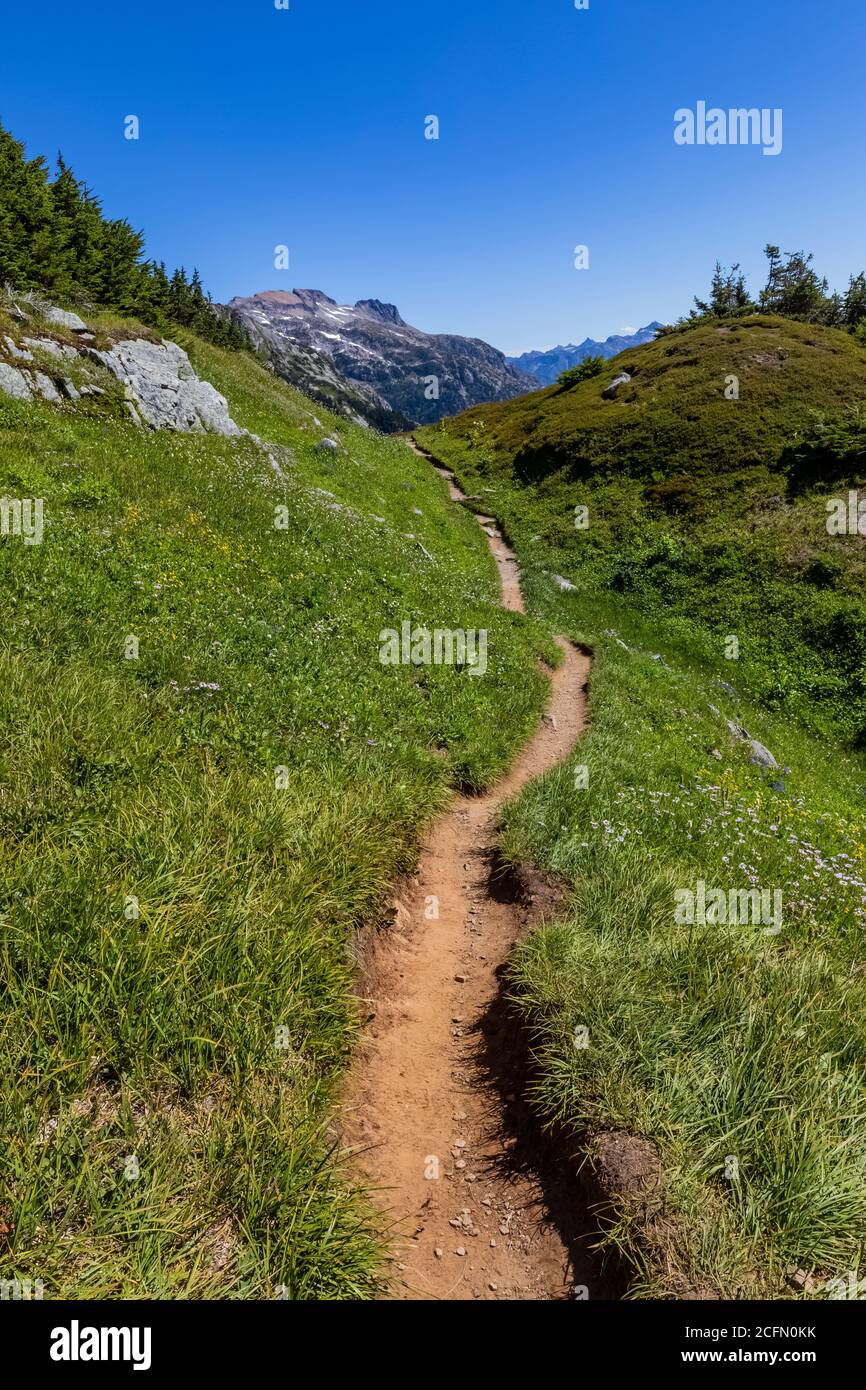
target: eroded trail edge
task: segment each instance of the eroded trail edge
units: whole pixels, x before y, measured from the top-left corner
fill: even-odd
[[[344,1137],[354,1153],[355,1166],[387,1214],[393,1235],[394,1279],[390,1297],[398,1299],[558,1299],[574,1297],[574,1286],[587,1286],[590,1297],[604,1296],[593,1284],[595,1267],[577,1190],[559,1193],[514,1123],[520,1097],[508,1092],[509,1072],[503,1049],[499,972],[523,927],[523,914],[495,874],[497,812],[524,784],[565,759],[584,728],[589,658],[562,638],[563,662],[551,674],[548,712],[508,774],[482,797],[457,796],[427,834],[416,876],[401,888],[392,929],[375,940],[365,967],[364,999],[371,1018],[355,1057],[344,1109]],[[523,612],[517,562],[492,518],[478,516],[498,566],[504,606]],[[438,467],[454,500],[466,500],[449,471]],[[432,898],[438,902],[438,919],[427,916]]]

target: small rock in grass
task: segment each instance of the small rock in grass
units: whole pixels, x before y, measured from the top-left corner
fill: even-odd
[[[728,682],[718,678],[714,683],[717,688],[720,689],[732,699],[738,699],[738,695],[736,689]]]
[[[87,325],[78,315],[50,305],[45,314],[45,318],[50,322],[77,332],[87,332]]]
[[[11,338],[7,336],[4,339],[7,349],[12,357],[19,360],[32,361],[33,357],[31,353],[25,349],[19,348]]]
[[[52,339],[36,339],[25,337],[23,340],[26,347],[44,352],[53,357],[60,359],[67,355],[67,351]],[[68,355],[74,357],[78,354],[71,348]]]
[[[749,745],[752,751],[750,761],[755,764],[763,767],[775,769],[779,767],[778,762],[765,746],[755,739],[749,739]]]
[[[62,399],[51,378],[44,373],[36,371],[35,376],[35,389],[42,398],[52,403],[59,403]]]
[[[603,398],[609,400],[614,399],[621,386],[625,385],[630,383],[632,379],[630,374],[623,372],[615,378],[605,389],[602,393]]]

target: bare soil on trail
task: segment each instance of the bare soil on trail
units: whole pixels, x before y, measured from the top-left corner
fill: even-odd
[[[378,935],[367,950],[361,990],[371,1018],[357,1051],[344,1102],[343,1136],[353,1152],[354,1166],[388,1216],[393,1241],[392,1300],[544,1300],[611,1296],[591,1248],[594,1224],[585,1209],[571,1163],[562,1167],[551,1155],[521,1094],[522,1070],[500,984],[501,968],[531,915],[497,870],[497,816],[502,804],[529,781],[566,758],[584,728],[589,657],[559,638],[564,660],[550,675],[550,701],[542,722],[508,774],[483,796],[457,796],[427,834],[416,875],[400,887],[391,929]],[[479,517],[498,565],[504,606],[523,612],[517,562],[492,519]],[[465,500],[448,471],[440,469],[455,500]]]

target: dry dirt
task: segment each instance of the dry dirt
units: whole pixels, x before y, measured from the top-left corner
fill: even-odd
[[[509,773],[483,796],[457,796],[426,836],[416,876],[400,888],[392,930],[381,934],[370,951],[362,987],[370,1020],[356,1055],[345,1101],[343,1130],[355,1167],[387,1214],[393,1236],[392,1300],[474,1299],[543,1300],[608,1296],[591,1250],[591,1229],[576,1182],[551,1163],[534,1118],[519,1093],[521,1078],[498,975],[526,920],[526,913],[496,870],[496,821],[501,804],[529,781],[566,758],[584,728],[589,657],[559,638],[564,660],[550,675],[550,701],[542,722]],[[517,563],[491,518],[479,517],[500,571],[503,604],[523,611]],[[455,500],[464,500],[449,473],[440,469]]]

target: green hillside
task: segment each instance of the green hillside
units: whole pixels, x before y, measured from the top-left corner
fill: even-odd
[[[859,1268],[866,1231],[866,1113],[863,1090],[866,984],[861,962],[866,903],[866,610],[863,581],[865,537],[828,534],[826,501],[866,481],[866,348],[848,334],[780,319],[748,317],[682,329],[616,358],[601,376],[472,412],[417,433],[420,443],[455,470],[464,489],[504,524],[521,562],[530,612],[594,649],[589,730],[570,763],[530,787],[504,817],[504,849],[509,860],[539,862],[574,885],[570,907],[519,946],[510,971],[514,1004],[535,1041],[535,1097],[541,1113],[578,1152],[592,1152],[611,1129],[651,1141],[662,1179],[621,1202],[608,1237],[641,1271],[632,1292],[661,1296],[826,1297],[827,1281]],[[772,916],[677,918],[676,904],[701,884],[726,892],[767,892]],[[610,400],[601,394],[620,371],[632,375]],[[739,377],[739,399],[724,398],[730,376]]]
[[[565,389],[555,386],[500,406],[482,406],[460,417],[461,425],[479,419],[489,426],[492,445],[513,457],[515,469],[523,482],[543,478],[562,466],[570,469],[574,479],[613,473],[652,481],[662,459],[665,481],[685,472],[691,477],[715,476],[719,487],[730,490],[758,465],[772,471],[778,460],[780,440],[809,423],[813,411],[828,415],[862,400],[866,385],[866,354],[860,340],[846,332],[759,314],[666,332],[653,342],[618,355],[600,375]],[[612,402],[603,398],[602,391],[620,371],[633,377]],[[728,401],[723,392],[729,375],[739,377],[740,400]]]
[[[673,332],[616,358],[604,373],[569,388],[554,387],[501,406],[477,407],[425,439],[464,464],[471,489],[520,486],[518,514],[503,514],[518,536],[535,537],[533,559],[558,567],[583,591],[628,596],[628,610],[662,623],[684,623],[690,645],[702,659],[717,659],[725,635],[740,635],[739,675],[759,702],[852,745],[866,742],[864,538],[828,536],[826,498],[866,478],[866,347],[850,334],[784,319],[755,316]],[[632,377],[609,401],[601,393],[621,371]],[[575,506],[589,507],[588,530],[575,527]],[[725,398],[734,377],[740,398]]]
[[[496,571],[476,523],[448,501],[442,481],[402,443],[334,419],[244,355],[180,334],[199,372],[226,394],[234,420],[273,444],[281,475],[254,441],[141,430],[125,419],[121,392],[55,406],[0,397],[0,494],[44,499],[45,539],[30,547],[12,533],[1,540],[0,939],[3,1055],[0,1229],[4,1277],[42,1278],[47,1298],[358,1298],[376,1291],[379,1251],[375,1222],[336,1161],[330,1103],[357,1024],[351,995],[358,928],[380,920],[394,876],[411,866],[421,829],[455,785],[480,788],[504,767],[537,721],[547,688],[535,660],[548,646],[537,624],[499,609]],[[487,678],[478,681],[458,667],[381,666],[379,632],[404,622],[489,631]],[[90,315],[98,339],[141,335],[138,325]],[[336,439],[338,450],[316,448],[324,434]]]

